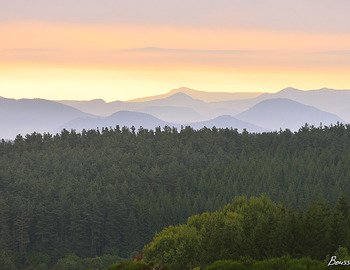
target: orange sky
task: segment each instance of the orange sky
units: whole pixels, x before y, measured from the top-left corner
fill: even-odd
[[[233,91],[275,92],[289,86],[304,89],[313,89],[325,87],[343,89],[350,89],[350,33],[329,33],[260,29],[244,29],[171,25],[93,24],[65,22],[11,21],[0,23],[0,96],[16,98],[79,99],[103,98],[108,101],[129,99],[168,92],[172,89],[183,86],[206,91]]]

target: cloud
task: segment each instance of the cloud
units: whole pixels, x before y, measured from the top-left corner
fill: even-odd
[[[108,53],[112,53],[133,52],[140,52],[145,53],[149,52],[154,53],[184,53],[205,54],[248,54],[252,53],[263,52],[264,51],[256,50],[215,50],[195,49],[173,49],[169,48],[149,47],[145,47],[141,48],[127,49],[120,50],[116,50],[108,51]]]
[[[62,52],[68,52],[68,50],[53,49],[43,48],[13,48],[9,49],[4,49],[0,50],[0,51],[5,52],[24,53],[45,53]]]
[[[321,53],[325,54],[350,54],[350,50],[335,50],[331,51],[325,51]]]
[[[350,17],[347,13],[350,9],[350,0],[297,0],[289,1],[267,0],[249,0],[245,1],[237,0],[202,0],[199,5],[198,0],[179,0],[175,1],[165,0],[131,0],[127,1],[117,0],[74,0],[47,1],[37,0],[13,0],[0,2],[0,22],[16,21],[20,20],[29,21],[49,21],[75,23],[127,24],[146,25],[180,25],[184,26],[253,29],[301,31],[336,33],[350,33]]]

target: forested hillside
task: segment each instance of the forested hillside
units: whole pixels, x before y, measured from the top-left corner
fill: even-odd
[[[294,134],[288,130],[271,133],[254,134],[226,129],[202,129],[197,131],[190,128],[178,130],[167,127],[153,131],[122,128],[83,131],[79,133],[63,130],[59,135],[40,134],[34,133],[25,137],[17,136],[14,142],[1,141],[0,148],[0,238],[1,258],[9,260],[18,267],[24,268],[31,264],[36,254],[41,254],[41,264],[53,265],[61,258],[71,254],[81,257],[93,257],[108,254],[124,257],[139,251],[152,240],[154,233],[170,225],[185,223],[189,216],[219,209],[236,197],[265,194],[275,202],[284,202],[288,207],[304,209],[313,198],[325,198],[333,208],[341,193],[347,195],[350,191],[350,126],[340,124],[332,127],[317,128],[305,126]]]

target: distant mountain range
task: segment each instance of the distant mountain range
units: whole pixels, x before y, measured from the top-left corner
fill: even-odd
[[[336,90],[323,88],[318,90],[303,91],[293,88],[287,88],[273,94],[263,93],[219,93],[199,91],[185,88],[171,90],[168,94],[142,98],[136,100],[107,102],[101,99],[97,99],[89,101],[77,101],[73,100],[55,101],[40,99],[23,99],[17,100],[0,97],[0,138],[12,139],[18,134],[24,135],[35,131],[41,133],[46,132],[55,133],[59,132],[64,128],[78,131],[105,127],[123,126],[152,129],[156,127],[173,126],[179,129],[183,126],[191,126],[197,130],[204,127],[231,128],[236,128],[241,132],[244,128],[251,132],[264,132],[288,128],[294,132],[307,123],[314,126],[334,124],[341,122],[345,123],[350,120],[350,90]]]
[[[241,120],[273,130],[280,128],[283,129],[297,130],[306,123],[316,126],[334,124],[338,122],[344,122],[341,118],[334,114],[322,111],[314,107],[302,104],[289,99],[276,99],[264,100],[254,106],[248,110],[238,114],[236,117]]]
[[[197,99],[201,100],[205,102],[215,102],[233,100],[238,100],[243,99],[254,98],[259,96],[264,93],[258,92],[210,92],[194,90],[186,87],[182,87],[180,88],[171,90],[171,91],[165,94],[140,98],[127,101],[130,102],[142,102],[149,101],[157,99],[162,99],[173,95],[177,93],[183,93],[193,98],[193,99]]]
[[[318,90],[314,90],[304,91],[293,88],[287,88],[273,94],[264,94],[257,98],[259,99],[284,98],[290,99],[298,102],[303,104],[312,106],[324,111],[330,112],[337,115],[341,118],[347,121],[350,121],[350,90],[336,90],[332,89],[324,88]]]
[[[235,117],[227,115],[223,115],[215,118],[211,120],[192,123],[189,125],[195,129],[200,129],[205,127],[210,128],[214,127],[219,128],[231,128],[235,129],[235,128],[240,132],[242,132],[244,128],[245,129],[250,132],[265,132],[272,131],[263,127],[249,123],[245,121],[240,120]]]
[[[161,120],[149,114],[142,113],[138,112],[124,111],[120,111],[115,113],[110,116],[104,117],[83,117],[72,120],[62,125],[54,131],[55,133],[59,132],[64,128],[68,130],[73,129],[80,133],[84,128],[85,130],[92,129],[100,129],[100,130],[104,127],[111,128],[115,128],[117,124],[121,128],[124,126],[130,127],[134,126],[137,131],[141,127],[147,129],[153,129],[156,127],[172,126],[179,127],[179,125],[174,123],[169,123]]]
[[[219,93],[199,91],[183,87],[178,89],[175,89],[166,94],[123,102],[124,101],[116,101],[108,103],[102,100],[82,101],[57,101],[76,108],[84,112],[101,116],[108,116],[118,111],[125,110],[144,112],[148,110],[147,107],[161,106],[182,107],[186,107],[191,108],[208,120],[223,115],[235,115],[249,109],[260,102],[264,100],[280,98],[284,98],[296,101],[305,105],[309,105],[321,110],[335,114],[346,121],[350,121],[350,90],[337,90],[325,88],[314,90],[305,91],[292,88],[286,88],[276,93],[260,93],[256,92],[250,93]],[[163,121],[173,121],[164,117]],[[182,98],[179,97],[175,98],[178,94],[182,94]],[[205,119],[196,119],[200,121]],[[191,122],[185,120],[183,122]]]
[[[0,97],[0,138],[9,139],[14,139],[17,134],[21,134],[24,135],[30,133],[37,132],[41,133],[46,132],[50,132],[59,126],[73,119],[80,117],[89,117],[92,116],[72,107],[52,101],[41,99],[22,99],[18,100],[12,99],[8,99]]]
[[[121,111],[107,117],[84,117],[75,119],[59,127],[58,129],[54,130],[55,133],[59,132],[64,128],[68,130],[73,129],[80,133],[84,129],[102,129],[103,127],[114,128],[118,125],[122,128],[124,126],[130,127],[134,126],[137,131],[140,127],[153,130],[157,127],[163,127],[167,126],[181,129],[181,127],[190,126],[197,130],[205,127],[210,128],[214,126],[218,128],[236,128],[240,132],[244,129],[250,132],[267,132],[269,130],[238,119],[232,116],[221,116],[211,120],[191,123],[187,125],[182,125],[177,123],[165,122],[149,114],[137,112],[125,111]]]
[[[116,101],[108,103],[102,100],[80,101],[57,101],[66,105],[71,106],[86,113],[102,116],[108,116],[118,111],[124,111],[122,110],[143,112],[152,110],[156,107],[188,108],[194,110],[194,113],[197,114],[195,121],[208,120],[224,114],[233,115],[240,112],[227,106],[219,106],[215,103],[209,103],[192,97],[182,92],[177,92],[172,95],[158,99],[154,99],[142,102],[141,101],[135,102],[128,102]],[[173,116],[167,119],[167,113],[161,113],[161,119],[165,121],[172,121]],[[183,118],[178,122],[185,123],[190,123],[189,119]],[[196,116],[192,115],[189,117],[192,118]]]

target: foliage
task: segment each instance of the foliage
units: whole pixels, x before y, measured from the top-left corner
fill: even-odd
[[[253,197],[248,200],[244,197],[238,197],[222,209],[211,214],[207,213],[190,217],[186,225],[171,226],[156,234],[152,242],[144,247],[144,257],[146,261],[154,260],[159,263],[167,264],[174,269],[189,269],[195,266],[205,267],[220,259],[216,267],[231,267],[226,261],[239,261],[241,265],[232,267],[244,267],[256,269],[303,269],[307,266],[319,268],[321,264],[315,263],[310,259],[295,260],[283,255],[289,254],[295,257],[308,256],[314,259],[323,260],[332,250],[332,243],[331,238],[327,237],[331,232],[331,228],[327,226],[329,217],[333,216],[328,204],[323,200],[313,200],[304,212],[299,213],[280,204],[275,204],[264,195],[258,198]],[[191,236],[197,240],[194,246],[190,240],[180,242],[175,240],[182,237],[184,231],[191,231]],[[334,254],[341,258],[347,258],[347,248],[339,248]],[[191,256],[177,256],[176,252],[179,248]],[[301,250],[296,250],[294,246],[298,246]],[[350,231],[350,225],[345,230]],[[256,264],[253,260],[260,260]],[[314,225],[312,221],[319,223]],[[311,241],[312,237],[316,242]]]
[[[337,250],[331,255],[333,256],[328,255],[325,260],[324,262],[325,262],[327,266],[332,267],[332,269],[343,269],[350,266],[350,256],[348,252],[348,249],[341,246],[339,246]],[[342,265],[342,263],[345,263],[345,265]],[[342,262],[339,264],[337,263]]]
[[[81,270],[85,269],[83,264],[81,260],[78,256],[74,255],[71,255],[61,259],[55,264],[54,269],[55,270],[67,270],[74,269]]]
[[[200,238],[199,234],[196,229],[184,225],[180,225],[175,227],[171,226],[165,229],[160,233],[156,235],[153,242],[152,242],[144,248],[144,254],[145,260],[163,264],[167,265],[171,265],[172,269],[187,269],[192,267],[198,264],[196,260],[200,252]]]
[[[223,261],[217,261],[213,263],[209,266],[204,269],[208,270],[231,270],[238,269],[242,270],[246,269],[253,270],[322,270],[326,269],[325,264],[319,261],[313,260],[309,258],[292,259],[288,256],[283,256],[283,257],[264,260],[255,262],[254,264],[249,266],[245,266],[239,262],[227,260]]]
[[[156,265],[152,263],[145,264],[147,263],[141,262],[132,261],[127,263],[126,262],[122,262],[110,265],[109,267],[108,265],[108,270],[168,270],[168,268],[162,265]]]
[[[0,249],[0,270],[11,270],[16,269],[16,265],[14,263],[8,255],[8,252],[5,250]]]
[[[107,254],[127,258],[152,240],[154,233],[170,225],[185,223],[189,216],[209,212],[191,221],[199,233],[204,254],[199,260],[203,263],[225,258],[240,259],[237,250],[244,256],[250,256],[254,259],[266,258],[288,254],[295,256],[309,255],[313,258],[324,259],[325,254],[331,254],[340,246],[350,248],[349,218],[347,201],[350,190],[350,169],[348,162],[350,155],[350,125],[339,125],[327,127],[303,127],[297,132],[284,131],[256,134],[229,129],[204,128],[197,131],[188,127],[178,130],[169,127],[146,130],[141,128],[137,131],[119,127],[79,132],[64,130],[57,135],[35,133],[24,136],[18,135],[13,142],[3,140],[0,144],[0,249],[8,264],[19,268],[32,267],[35,263],[44,264],[51,268],[58,263],[78,263],[72,258],[66,258],[70,254],[76,254],[78,258],[91,258],[100,257]],[[283,203],[289,207],[275,206],[266,200],[246,203],[244,199],[234,202],[233,210],[226,209],[227,217],[220,214],[208,215],[239,196],[258,196],[263,193],[276,202]],[[31,258],[32,254],[44,254],[50,257],[50,262]],[[225,246],[221,254],[214,246]],[[246,236],[248,241],[243,247],[239,245]],[[217,237],[214,245],[208,240],[213,236]],[[313,198],[321,203],[309,204]],[[340,194],[344,194],[342,200],[337,201]],[[276,245],[276,239],[281,240],[280,245]],[[224,228],[221,234],[216,229]],[[306,212],[298,213],[297,208]]]
[[[291,259],[291,258],[287,256],[283,256],[283,257],[256,262],[251,269],[254,270],[272,270],[270,269],[279,270],[304,270],[308,269],[313,270],[322,270],[326,269],[326,268],[325,264],[319,261],[312,260],[308,258],[295,259]]]
[[[46,254],[42,254],[38,252],[37,252],[32,251],[27,254],[25,264],[26,268],[30,268],[28,269],[34,268],[47,269],[51,262],[51,258]]]
[[[104,269],[115,262],[120,260],[120,258],[116,256],[110,255],[104,255],[99,257],[91,258],[79,258],[78,256],[74,255],[71,254],[61,259],[54,265],[53,269]]]
[[[242,270],[246,269],[241,263],[227,260],[225,261],[217,261],[212,264],[204,269],[208,270]]]

